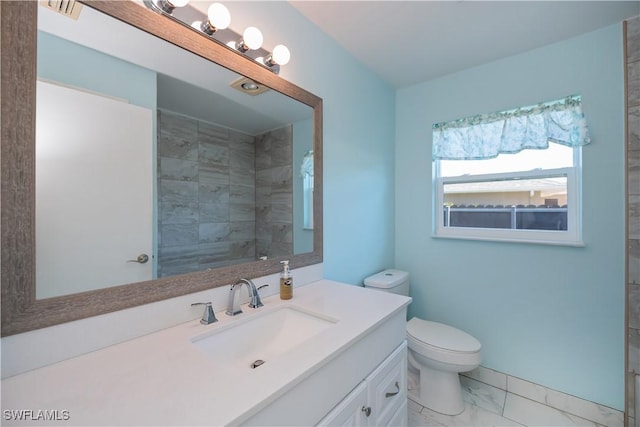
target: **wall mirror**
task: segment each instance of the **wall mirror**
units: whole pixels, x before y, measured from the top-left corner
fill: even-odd
[[[240,277],[257,277],[279,271],[281,259],[290,259],[294,268],[322,261],[322,99],[284,80],[257,63],[204,36],[132,2],[86,2],[78,22],[38,6],[35,2],[2,2],[2,332],[4,336],[225,285]],[[100,252],[100,263],[108,258],[108,236],[122,235],[128,248],[118,250],[114,266],[95,264],[90,255]],[[268,90],[254,97],[233,89],[230,84],[247,77]],[[60,151],[73,151],[72,136],[64,136],[63,127],[74,135],[81,129],[91,133],[79,139],[83,154],[67,156],[65,164],[60,161]],[[102,26],[109,26],[127,42],[124,48],[103,35]],[[88,101],[75,111],[61,100],[69,98]],[[111,154],[92,144],[102,138],[112,150]],[[131,237],[141,228],[146,248]],[[303,197],[311,169],[313,192]],[[134,148],[140,140],[151,141],[139,154]],[[90,119],[100,111],[102,129]],[[127,124],[139,115],[144,125]],[[126,161],[138,166],[125,173]],[[117,269],[125,270],[124,276],[110,276]],[[148,253],[148,262],[134,262]],[[105,189],[115,183],[112,197]],[[76,245],[72,241],[85,238],[86,242]],[[108,125],[112,105],[114,121]],[[126,222],[134,231],[124,231]],[[126,208],[140,203],[132,212]],[[92,36],[82,32],[93,28]],[[74,255],[72,245],[80,247]]]

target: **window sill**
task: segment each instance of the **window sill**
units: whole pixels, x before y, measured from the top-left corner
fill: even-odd
[[[512,243],[518,243],[531,244],[555,246],[582,247],[586,247],[586,244],[582,241],[560,241],[544,240],[520,238],[506,238],[482,236],[468,236],[432,234],[432,238],[437,239],[469,240],[478,241]]]

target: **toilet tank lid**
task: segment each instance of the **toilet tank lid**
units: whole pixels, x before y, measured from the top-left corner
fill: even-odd
[[[399,270],[391,269],[387,269],[371,276],[367,277],[364,281],[365,286],[369,287],[382,288],[387,289],[396,287],[407,281],[409,276],[408,272]]]

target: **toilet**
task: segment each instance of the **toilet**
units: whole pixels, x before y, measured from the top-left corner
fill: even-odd
[[[447,415],[458,415],[464,410],[461,387],[458,374],[473,370],[481,364],[481,344],[477,339],[465,332],[448,325],[415,317],[407,322],[407,331],[409,378],[409,395],[411,399],[432,410]],[[388,269],[366,278],[363,285],[367,288],[409,296],[409,275],[406,271]]]

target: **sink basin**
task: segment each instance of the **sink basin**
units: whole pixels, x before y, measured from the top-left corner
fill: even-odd
[[[312,312],[293,306],[284,306],[273,310],[242,319],[213,331],[193,338],[192,343],[209,356],[220,366],[231,369],[249,370],[257,368],[302,344],[310,340],[315,336],[335,324],[338,320],[321,314]]]

